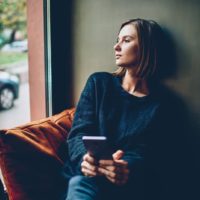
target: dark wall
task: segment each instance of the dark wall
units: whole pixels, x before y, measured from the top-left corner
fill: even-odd
[[[76,103],[87,78],[90,74],[96,71],[112,71],[116,69],[114,62],[114,55],[113,46],[116,40],[117,34],[121,23],[132,18],[141,18],[152,19],[158,22],[168,33],[174,46],[172,50],[176,55],[177,71],[176,75],[167,81],[170,88],[177,92],[186,104],[190,114],[190,118],[198,129],[200,129],[200,93],[199,91],[200,81],[199,77],[200,71],[199,65],[200,61],[199,51],[200,47],[200,41],[199,37],[200,27],[199,23],[200,15],[200,1],[194,0],[190,1],[184,0],[141,0],[126,0],[122,1],[118,0],[104,0],[98,1],[88,0],[82,1],[76,0],[74,3],[73,16],[72,14],[74,27],[72,32],[73,38],[73,56],[74,84],[75,99],[74,103]]]
[[[184,105],[184,112],[189,129],[188,134],[190,138],[190,144],[184,148],[190,150],[191,156],[186,155],[185,160],[186,164],[191,166],[191,171],[186,171],[186,175],[195,174],[196,176],[195,180],[191,179],[191,184],[198,188],[200,176],[198,172],[200,168],[199,156],[200,148],[200,93],[199,91],[200,81],[199,77],[200,71],[199,65],[200,61],[199,51],[200,47],[200,41],[199,37],[200,27],[199,23],[200,15],[200,1],[194,0],[187,1],[185,0],[125,0],[103,0],[99,1],[89,0],[74,0],[72,6],[72,1],[64,0],[60,5],[57,1],[52,1],[51,9],[52,49],[52,72],[53,78],[52,82],[53,90],[53,113],[60,112],[63,108],[72,106],[70,105],[73,97],[75,106],[88,76],[92,73],[98,71],[113,71],[117,68],[114,63],[114,55],[113,46],[115,43],[120,24],[125,21],[132,18],[141,18],[152,19],[158,22],[165,30],[168,34],[172,45],[172,50],[175,56],[175,62],[169,62],[169,67],[177,67],[176,75],[167,80],[166,83],[176,94],[181,100]]]
[[[199,90],[200,82],[200,69],[199,65],[200,61],[199,51],[200,47],[200,40],[199,36],[200,30],[200,1],[196,0],[147,0],[103,0],[99,1],[87,0],[82,1],[74,0],[73,21],[74,26],[73,31],[73,66],[74,74],[73,78],[74,92],[74,104],[76,104],[82,89],[88,76],[92,73],[98,71],[113,71],[117,68],[114,63],[114,55],[113,46],[116,40],[119,28],[121,23],[129,19],[138,18],[152,19],[158,22],[164,28],[170,39],[172,48],[167,51],[174,51],[175,60],[170,60],[168,67],[175,67],[177,70],[175,75],[167,80],[166,83],[176,94],[181,100],[184,105],[185,115],[189,127],[188,135],[190,139],[191,145],[185,146],[185,149],[192,150],[190,156],[185,158],[185,162],[191,166],[190,172],[185,172],[187,175],[195,171],[197,178],[190,183],[194,185],[195,180],[199,182],[195,184],[198,188],[200,178],[198,174],[200,167],[200,106],[200,94]],[[177,122],[180,120],[177,117]],[[180,141],[183,139],[180,136]]]

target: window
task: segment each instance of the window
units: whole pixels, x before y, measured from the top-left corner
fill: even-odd
[[[3,1],[0,6],[0,11],[1,15],[0,20],[0,129],[6,128],[10,128],[21,124],[30,121],[29,91],[28,64],[28,50],[27,29],[26,0],[14,0],[11,2],[7,1]]]

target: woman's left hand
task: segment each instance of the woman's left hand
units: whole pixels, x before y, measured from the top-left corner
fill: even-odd
[[[129,171],[128,167],[128,163],[126,161],[119,159],[122,157],[123,153],[123,151],[119,150],[113,154],[113,160],[100,160],[99,163],[98,171],[102,174],[106,176],[106,178],[112,182],[113,183],[117,185],[124,185],[128,180]]]

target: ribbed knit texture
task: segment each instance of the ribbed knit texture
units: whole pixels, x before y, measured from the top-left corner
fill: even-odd
[[[148,134],[149,126],[153,120],[156,112],[159,107],[159,101],[152,95],[141,97],[137,97],[130,94],[122,88],[120,78],[105,72],[99,72],[91,75],[88,79],[85,87],[81,95],[77,108],[71,131],[68,138],[68,143],[70,159],[73,166],[79,170],[82,158],[86,151],[82,141],[82,136],[87,135],[91,135],[98,136],[96,135],[107,136],[110,145],[114,151],[119,149],[124,150],[125,154],[123,158],[124,160],[128,161],[130,169],[134,168],[135,165],[143,160],[145,147],[146,147],[145,139],[145,135]]]

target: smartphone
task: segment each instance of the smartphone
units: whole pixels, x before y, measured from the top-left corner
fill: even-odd
[[[85,146],[85,147],[91,156],[92,156],[96,159],[103,159],[105,160],[112,159],[112,153],[111,149],[108,144],[107,139],[105,136],[83,136],[82,139]]]

